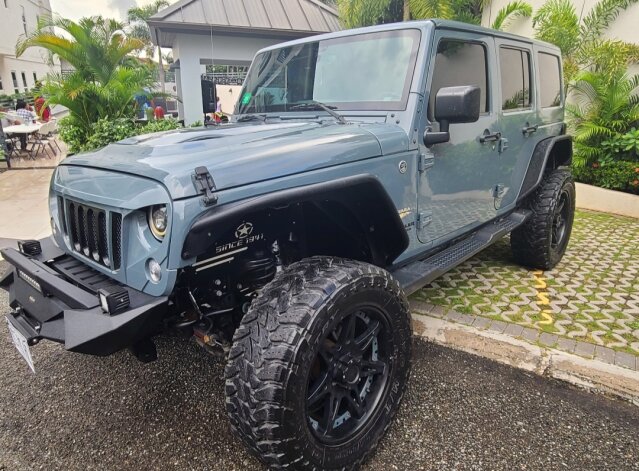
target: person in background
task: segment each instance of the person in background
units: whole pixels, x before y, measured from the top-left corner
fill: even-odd
[[[36,121],[37,117],[34,112],[29,110],[26,102],[22,99],[18,100],[15,108],[16,112],[15,113],[19,118],[23,124],[30,124]]]
[[[50,121],[51,111],[50,106],[45,106],[45,100],[43,96],[39,95],[35,100],[34,107],[35,105],[35,113],[40,117],[41,121],[46,122]]]
[[[160,107],[159,105],[155,107],[154,112],[154,118],[157,120],[161,120],[165,118],[164,110],[161,105]]]
[[[23,100],[18,100],[16,106],[16,111],[15,113],[23,124],[31,124],[36,122],[36,115],[31,111],[27,109],[27,103]],[[19,134],[21,145],[21,149],[24,151],[27,147],[27,134]]]

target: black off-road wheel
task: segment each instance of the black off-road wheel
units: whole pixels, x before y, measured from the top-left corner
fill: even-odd
[[[264,463],[275,469],[324,470],[355,469],[374,449],[395,416],[409,375],[411,335],[409,307],[403,291],[387,271],[362,262],[329,257],[313,257],[291,265],[276,276],[253,302],[236,333],[226,368],[226,404],[232,428]]]
[[[517,262],[525,266],[546,270],[551,269],[562,259],[568,244],[573,224],[575,207],[575,186],[570,171],[566,169],[556,169],[549,173],[544,179],[539,187],[528,200],[527,205],[533,213],[523,225],[511,233],[511,245],[514,257]]]

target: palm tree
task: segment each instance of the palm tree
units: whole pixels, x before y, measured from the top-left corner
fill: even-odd
[[[566,109],[572,117],[572,121],[575,149],[575,163],[580,166],[592,164],[605,158],[608,152],[601,144],[606,141],[623,134],[639,124],[639,75],[629,76],[624,72],[618,70],[608,75],[588,70],[579,73],[572,87],[572,103],[566,104]]]
[[[404,20],[430,18],[450,19],[480,25],[482,10],[489,0],[337,0],[337,5],[341,21],[345,27],[350,28]],[[522,0],[514,0],[499,11],[496,23],[499,28],[505,26],[510,19],[519,16],[531,16],[531,7]]]
[[[555,44],[560,48],[564,59],[564,73],[567,83],[571,81],[580,70],[590,69],[604,73],[613,73],[626,68],[631,63],[636,61],[639,57],[639,49],[636,45],[616,40],[605,39],[603,35],[610,25],[622,11],[639,0],[600,0],[583,19],[579,17],[572,2],[568,0],[549,0],[533,15],[533,24],[536,38]]]
[[[524,1],[520,0],[514,0],[509,3],[499,10],[491,27],[492,28],[498,30],[503,30],[509,23],[512,20],[519,17],[530,17],[532,14],[532,9],[531,5]]]
[[[147,23],[150,17],[156,14],[161,10],[171,5],[167,0],[156,0],[152,3],[141,7],[135,7],[131,8],[127,11],[128,31],[131,36],[144,42],[145,46],[144,49],[145,53],[148,58],[153,58],[155,51],[155,47],[152,41],[150,29]],[[158,44],[158,73],[161,85],[162,92],[164,92],[164,72],[162,52]]]
[[[136,7],[130,8],[127,12],[127,19],[129,35],[141,40],[145,43],[145,52],[148,57],[153,57],[155,53],[155,47],[152,42],[150,29],[147,23],[150,17],[156,14],[161,10],[171,5],[167,0],[156,0],[152,3],[141,7]]]
[[[58,17],[43,17],[39,20],[37,29],[18,41],[16,48],[16,57],[20,57],[30,47],[41,47],[69,62],[75,69],[69,74],[50,74],[42,90],[49,104],[59,104],[68,108],[70,112],[67,122],[75,128],[81,139],[88,139],[92,132],[93,125],[101,118],[115,118],[133,116],[135,109],[135,95],[142,92],[153,83],[150,69],[130,55],[144,47],[144,43],[138,39],[127,37],[123,31],[122,24],[114,20],[97,16],[82,19],[77,22]]]

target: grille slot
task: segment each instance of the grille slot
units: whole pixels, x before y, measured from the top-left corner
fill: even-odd
[[[122,231],[122,215],[118,213],[112,213],[112,234],[113,262],[113,266],[116,270],[120,268],[121,262],[121,253],[122,249],[121,245]]]
[[[68,233],[67,229],[66,212],[64,201],[62,197],[58,196],[57,198],[59,215],[60,219],[61,227],[63,231],[64,235]]]
[[[121,243],[122,215],[116,212],[112,212],[70,200],[66,200],[60,207],[64,210],[61,211],[62,225],[65,234],[69,236],[72,248],[76,252],[108,268],[116,270],[120,268],[121,262]],[[111,240],[109,240],[109,218],[111,222]]]

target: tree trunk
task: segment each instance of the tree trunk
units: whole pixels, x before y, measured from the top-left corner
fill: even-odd
[[[409,0],[404,0],[403,5],[403,21],[409,21],[410,19],[410,11]]]
[[[161,48],[162,47],[158,46],[159,61],[158,64],[159,72],[159,76],[161,88],[161,93],[165,94],[165,76],[164,72],[162,54]]]

